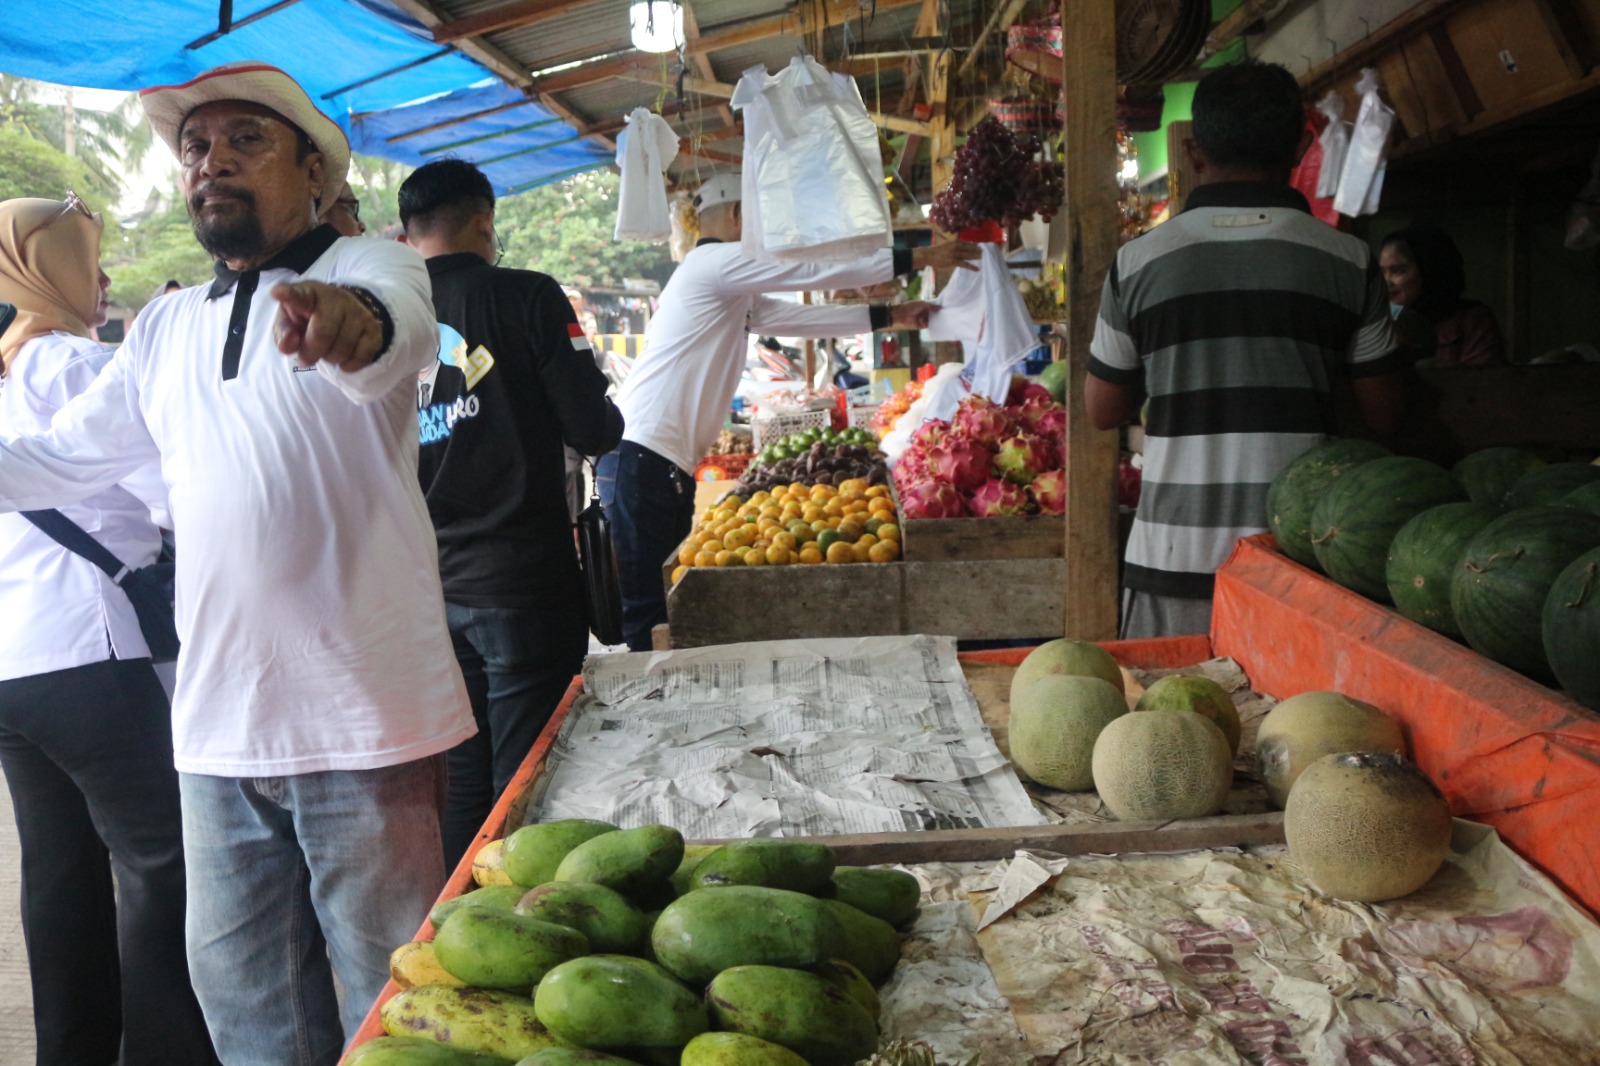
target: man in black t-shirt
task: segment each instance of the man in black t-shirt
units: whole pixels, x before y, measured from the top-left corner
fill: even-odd
[[[447,863],[458,861],[581,667],[588,644],[584,597],[564,489],[564,444],[590,457],[615,448],[623,429],[622,415],[606,397],[607,385],[561,286],[545,274],[498,267],[493,191],[488,179],[469,162],[445,159],[425,165],[405,180],[398,195],[405,240],[426,258],[441,335],[439,362],[419,379],[420,479],[437,535],[448,623],[481,732],[449,753],[449,792],[443,830]]]

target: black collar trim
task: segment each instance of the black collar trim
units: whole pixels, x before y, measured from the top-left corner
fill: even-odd
[[[1280,207],[1310,213],[1310,204],[1300,192],[1286,184],[1262,181],[1243,181],[1239,182],[1222,182],[1200,185],[1187,195],[1184,211],[1200,207],[1250,208]]]
[[[425,261],[428,272],[432,276],[451,270],[466,267],[478,267],[490,265],[482,256],[474,252],[456,252],[430,257]]]
[[[719,238],[701,237],[696,243],[695,247],[699,247],[714,244],[725,243]]]
[[[216,299],[226,294],[243,275],[276,269],[288,269],[303,275],[341,236],[331,224],[323,224],[313,228],[294,240],[270,260],[254,271],[234,271],[219,259],[214,264],[215,278],[207,294],[207,299]]]

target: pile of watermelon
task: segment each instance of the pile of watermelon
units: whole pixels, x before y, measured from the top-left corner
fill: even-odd
[[[1499,447],[1472,453],[1450,470],[1419,459],[1391,455],[1379,445],[1359,440],[1335,440],[1304,453],[1272,483],[1267,498],[1269,524],[1281,549],[1291,558],[1370,598],[1393,605],[1404,617],[1466,643],[1482,654],[1546,683],[1558,683],[1584,705],[1600,710],[1600,463],[1548,462],[1522,449]]]

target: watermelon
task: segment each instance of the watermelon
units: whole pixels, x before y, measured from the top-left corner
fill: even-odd
[[[1594,481],[1580,487],[1562,498],[1559,502],[1560,506],[1578,509],[1600,516],[1600,481]]]
[[[1390,546],[1385,580],[1397,611],[1407,619],[1454,637],[1461,635],[1450,607],[1450,582],[1470,539],[1502,513],[1498,508],[1477,502],[1443,504],[1418,514],[1401,527]]]
[[[1451,605],[1457,624],[1468,643],[1481,654],[1543,681],[1552,679],[1541,632],[1541,618],[1547,595],[1558,576],[1575,558],[1600,545],[1600,517],[1567,508],[1546,505],[1509,512],[1480,530],[1471,540],[1451,582]]]
[[[1552,672],[1569,694],[1589,708],[1600,711],[1600,547],[1575,559],[1556,579],[1545,601],[1542,619],[1543,643]]]
[[[1566,462],[1551,464],[1534,470],[1516,482],[1503,501],[1503,506],[1508,510],[1555,504],[1579,487],[1600,480],[1600,467],[1584,463]]]
[[[1369,461],[1345,473],[1318,501],[1312,513],[1311,542],[1318,562],[1329,577],[1353,591],[1382,602],[1390,601],[1386,575],[1389,547],[1400,528],[1419,513],[1445,503],[1466,501],[1466,493],[1446,469],[1421,459],[1393,456]]]
[[[1545,461],[1531,452],[1513,447],[1492,447],[1473,452],[1455,465],[1451,472],[1463,486],[1472,502],[1500,506],[1507,493],[1518,481],[1529,473],[1545,466]]]
[[[1281,550],[1291,558],[1305,566],[1321,570],[1310,542],[1311,511],[1333,483],[1348,471],[1363,463],[1390,455],[1388,450],[1373,442],[1348,439],[1331,441],[1312,448],[1291,461],[1271,484],[1266,499],[1268,524]]]
[[[1066,400],[1069,366],[1068,362],[1064,360],[1058,360],[1047,365],[1039,376],[1038,383],[1050,392],[1051,396],[1057,403],[1064,404]]]

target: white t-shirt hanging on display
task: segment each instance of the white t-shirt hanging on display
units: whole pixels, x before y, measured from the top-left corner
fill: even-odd
[[[796,57],[777,75],[769,76],[761,65],[745,70],[730,104],[743,112],[746,133],[743,167],[743,251],[753,257],[792,261],[846,261],[865,258],[890,244],[891,221],[876,131],[853,78],[830,73],[812,57]]]
[[[663,173],[679,153],[679,137],[664,118],[640,106],[627,117],[627,125],[618,136],[617,161],[621,171],[618,213],[614,236],[618,240],[665,240],[672,234]]]
[[[1009,389],[1012,370],[1039,344],[1036,330],[1021,295],[1011,278],[1000,244],[984,243],[979,272],[958,271],[938,297],[940,308],[931,315],[927,332],[932,340],[960,341],[964,346],[966,363],[971,373],[973,392],[1003,404]],[[928,417],[948,417],[943,414],[933,414]]]

